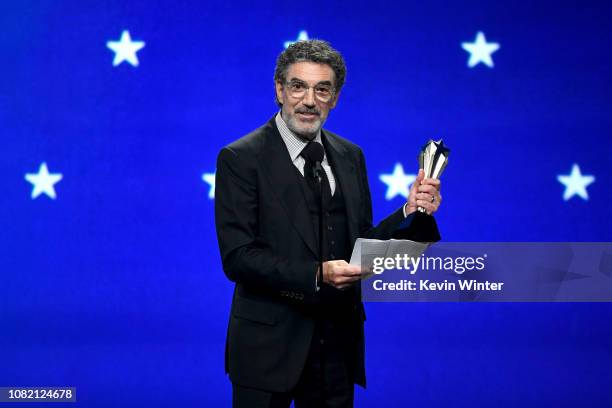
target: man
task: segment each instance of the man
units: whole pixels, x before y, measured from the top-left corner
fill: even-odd
[[[323,40],[298,41],[279,55],[274,75],[276,96],[280,111],[265,125],[222,149],[218,157],[215,205],[216,226],[224,272],[235,284],[226,345],[226,368],[233,385],[233,406],[238,407],[288,407],[293,399],[296,407],[353,407],[353,383],[365,385],[363,323],[365,316],[359,285],[360,269],[347,263],[355,240],[359,237],[386,239],[394,237],[436,242],[440,238],[432,215],[440,205],[439,181],[424,178],[420,171],[406,204],[373,228],[371,202],[363,153],[358,146],[322,128],[330,110],[336,106],[346,73],[343,57]],[[322,277],[318,279],[319,243],[319,201],[324,202],[323,266]],[[311,152],[321,148],[316,143],[323,146],[321,189],[311,173],[317,166]],[[416,212],[417,206],[425,208],[428,214]]]

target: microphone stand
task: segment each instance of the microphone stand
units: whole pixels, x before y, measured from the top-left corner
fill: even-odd
[[[323,283],[323,236],[324,232],[323,223],[323,205],[324,207],[323,196],[322,173],[324,171],[319,161],[316,161],[313,170],[314,176],[317,181],[318,185],[319,197],[318,210],[319,244],[319,274],[318,278],[319,288]]]
[[[318,215],[319,233],[319,274],[318,279],[319,289],[321,289],[323,284],[323,252],[324,248],[323,243],[324,243],[323,210],[324,205],[323,194],[323,185],[322,181],[323,173],[323,169],[320,162],[316,160],[313,170],[314,176],[318,183],[319,197]],[[325,328],[324,320],[321,315],[319,319],[320,333],[321,339],[323,342],[319,344],[320,348],[320,354],[321,358],[320,365],[321,387],[321,398],[323,405],[325,401],[325,373],[324,354]]]

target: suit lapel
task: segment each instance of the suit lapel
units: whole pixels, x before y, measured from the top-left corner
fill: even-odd
[[[348,154],[346,149],[338,142],[334,136],[322,130],[322,138],[328,159],[329,160],[336,179],[336,185],[341,188],[345,200],[345,204],[347,211],[347,218],[349,238],[351,242],[358,236],[358,210],[357,206],[360,200],[358,186],[358,181],[355,175],[355,167]]]
[[[297,182],[294,166],[288,153],[287,148],[272,118],[266,126],[266,136],[262,159],[262,166],[270,181],[273,187],[273,191],[281,202],[295,228],[305,243],[315,256],[318,256],[318,247],[314,229],[307,206],[305,197],[301,187],[301,183]]]

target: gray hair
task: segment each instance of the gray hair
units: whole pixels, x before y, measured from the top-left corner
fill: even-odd
[[[274,76],[275,82],[286,82],[286,74],[289,66],[297,62],[308,61],[316,63],[325,64],[331,67],[335,75],[335,91],[339,92],[344,84],[346,75],[346,68],[344,60],[341,54],[330,45],[327,41],[315,39],[310,40],[303,40],[295,42],[282,52],[277,58]],[[281,105],[278,99],[277,104]]]

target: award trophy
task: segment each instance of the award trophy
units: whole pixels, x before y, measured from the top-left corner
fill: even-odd
[[[425,178],[430,178],[439,179],[441,174],[448,164],[448,158],[450,151],[444,144],[442,139],[436,142],[430,139],[422,148],[418,157],[420,168],[424,169],[424,174]],[[418,206],[417,211],[424,213],[427,211],[423,208]]]

